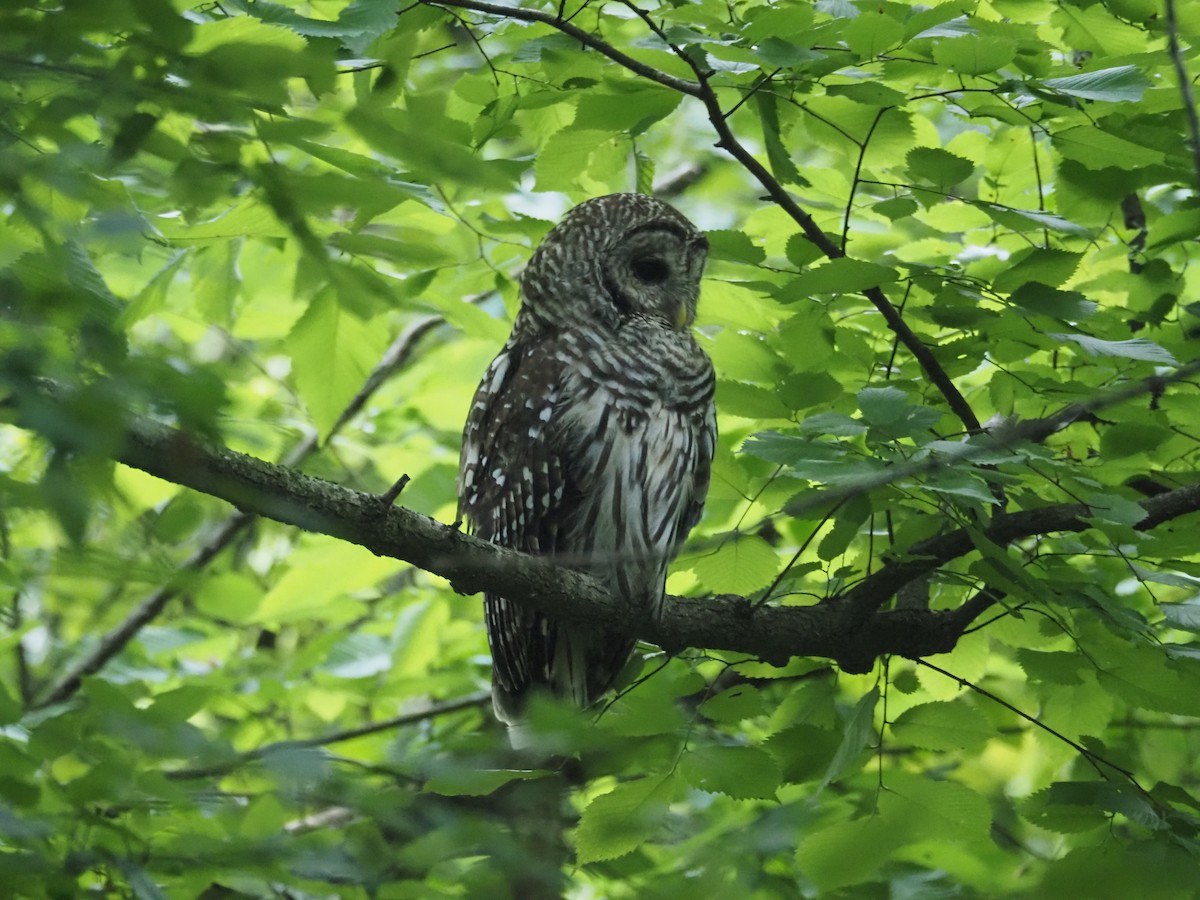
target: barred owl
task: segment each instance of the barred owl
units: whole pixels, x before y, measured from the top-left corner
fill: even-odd
[[[626,597],[653,616],[660,613],[668,564],[703,510],[716,436],[712,364],[691,333],[708,241],[686,218],[664,202],[638,194],[613,194],[588,201],[572,209],[536,250],[522,278],[522,303],[508,341],[482,377],[465,426],[459,472],[459,516],[484,540],[531,553],[547,555],[596,577],[615,595]],[[610,687],[635,647],[630,623],[614,622],[608,627],[560,622],[502,596],[485,595],[485,617],[493,664],[493,700],[497,717],[510,724],[519,720],[526,696],[539,689],[587,707]]]

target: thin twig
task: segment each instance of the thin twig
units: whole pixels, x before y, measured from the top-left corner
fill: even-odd
[[[208,778],[224,775],[246,764],[278,752],[325,746],[399,728],[451,713],[483,705],[490,699],[490,692],[480,692],[460,698],[432,704],[424,709],[399,715],[388,719],[342,730],[318,737],[278,741],[238,754],[235,758],[212,765],[174,770],[166,773],[167,778],[173,780],[186,780]]]
[[[595,50],[633,72],[657,83],[690,96],[699,96],[700,86],[694,82],[671,75],[646,64],[620,51],[604,40],[556,15],[532,9],[513,7],[477,0],[422,0],[428,6],[461,8],[522,21],[546,24],[578,41],[585,46]]]

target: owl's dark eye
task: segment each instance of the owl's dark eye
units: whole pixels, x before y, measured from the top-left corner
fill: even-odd
[[[666,281],[670,274],[670,270],[666,262],[660,258],[651,256],[635,259],[631,266],[633,273],[640,281],[650,284],[657,284]]]

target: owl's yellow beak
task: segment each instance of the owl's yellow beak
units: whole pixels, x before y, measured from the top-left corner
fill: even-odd
[[[674,328],[681,331],[687,328],[689,324],[689,311],[686,303],[680,303],[677,307],[674,317]]]

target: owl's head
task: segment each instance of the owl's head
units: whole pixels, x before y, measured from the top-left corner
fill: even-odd
[[[534,255],[522,279],[523,317],[530,317],[543,327],[583,324],[619,326],[622,319],[635,316],[658,321],[668,328],[685,329],[694,322],[700,281],[708,247],[707,239],[690,221],[671,206],[651,197],[635,194],[612,194],[584,202],[571,210],[547,236]]]

